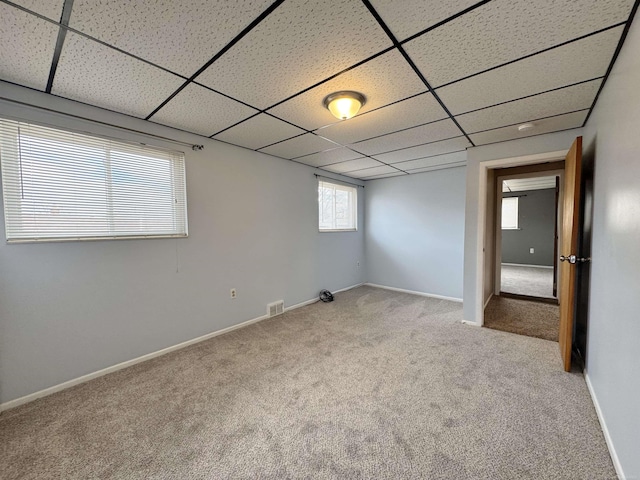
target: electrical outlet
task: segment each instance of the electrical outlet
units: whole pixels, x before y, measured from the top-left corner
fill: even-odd
[[[237,297],[237,293],[235,288],[232,288],[230,291],[230,296],[233,300],[234,299]]]
[[[534,248],[530,248],[530,254],[534,254],[535,253]]]

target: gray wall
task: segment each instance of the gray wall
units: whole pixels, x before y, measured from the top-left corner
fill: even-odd
[[[283,298],[287,307],[316,297],[321,287],[334,290],[364,282],[364,189],[359,189],[359,232],[318,233],[317,182],[312,168],[153,124],[0,82],[1,95],[187,141],[206,145],[203,152],[185,151],[188,194],[189,237],[185,239],[130,240],[6,245],[0,242],[0,404],[80,376],[265,314],[267,303]],[[148,138],[3,102],[1,114],[133,140],[150,142]],[[231,301],[229,289],[235,286],[239,298]],[[175,150],[175,144],[150,141]],[[4,237],[4,223],[0,219],[0,236]]]
[[[522,191],[515,193],[504,193],[503,198],[519,196],[518,204],[519,210],[519,228],[515,230],[501,230],[502,234],[501,254],[503,263],[509,263],[548,266],[553,266],[555,225],[555,189],[549,189]],[[530,248],[534,248],[534,253],[530,254]]]
[[[366,210],[367,214],[366,241],[366,254],[369,283],[455,298],[462,298],[465,167],[460,167],[405,176],[369,181],[366,185]]]
[[[586,370],[625,478],[640,478],[640,415],[638,407],[640,396],[640,140],[640,46],[640,21],[637,16],[594,111],[585,128],[584,149],[594,155],[595,166],[594,187],[592,253]]]

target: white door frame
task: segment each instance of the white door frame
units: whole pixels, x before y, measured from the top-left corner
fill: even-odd
[[[476,237],[476,317],[476,325],[481,326],[484,324],[484,282],[485,272],[484,267],[486,222],[487,214],[487,174],[489,169],[502,168],[536,164],[562,160],[566,157],[568,149],[558,151],[515,157],[483,161],[479,162],[479,169],[478,180],[479,184],[477,201],[478,207],[478,219]]]

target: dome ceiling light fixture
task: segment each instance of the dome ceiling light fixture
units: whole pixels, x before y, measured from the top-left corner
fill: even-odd
[[[334,116],[340,120],[345,120],[351,118],[357,114],[360,109],[366,102],[365,96],[360,93],[353,91],[340,91],[331,94],[324,98],[323,104]]]

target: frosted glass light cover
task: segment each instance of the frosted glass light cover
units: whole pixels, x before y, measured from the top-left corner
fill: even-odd
[[[365,102],[365,97],[361,94],[357,92],[345,91],[344,91],[331,94],[324,99],[324,104],[335,117],[341,120],[345,120],[351,118],[356,115]]]

